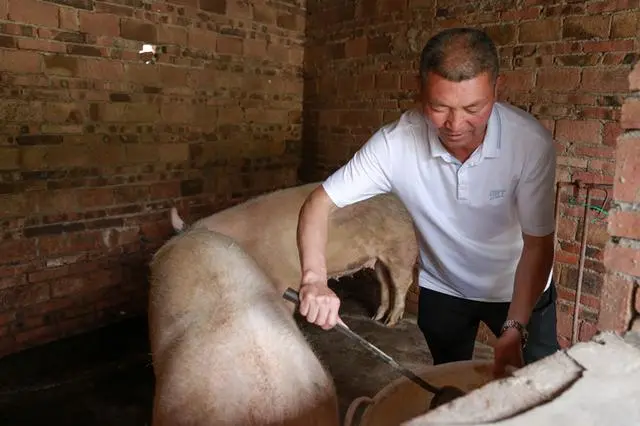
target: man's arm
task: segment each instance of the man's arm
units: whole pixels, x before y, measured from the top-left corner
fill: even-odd
[[[525,165],[522,176],[516,191],[516,207],[522,230],[524,245],[515,273],[513,294],[507,318],[518,321],[524,326],[528,324],[533,310],[548,280],[554,262],[554,236],[555,226],[554,203],[555,199],[554,194],[556,160],[555,147],[550,134],[546,132],[539,138],[533,138],[531,142],[533,151]],[[494,374],[502,376],[506,365],[522,366],[523,360],[520,332],[515,328],[507,328],[500,336],[494,349],[495,357]]]
[[[532,311],[536,304],[546,285],[550,273],[553,266],[554,256],[554,233],[540,237],[528,235],[523,233],[524,245],[522,253],[516,270],[514,286],[514,291],[507,318],[518,321],[526,326],[530,318]]]
[[[308,321],[326,329],[332,328],[340,320],[338,314],[340,300],[328,286],[327,279],[326,252],[329,219],[332,212],[339,208],[390,190],[391,186],[389,178],[390,172],[389,148],[383,131],[378,131],[357,151],[353,158],[331,175],[307,197],[299,213],[297,231],[297,242],[301,268],[300,299],[299,311]]]
[[[554,256],[554,234],[552,233],[541,237],[529,235],[523,233],[524,245],[522,253],[517,266],[514,283],[514,291],[507,318],[518,321],[526,327],[530,319],[533,310],[546,285],[550,273],[553,266]],[[499,337],[494,350],[495,355],[494,372],[496,376],[504,375],[506,365],[520,367],[524,363],[521,344],[522,336],[516,328],[507,328]]]
[[[329,215],[337,208],[325,191],[322,185],[318,185],[307,198],[303,204],[299,214],[297,232],[297,241],[302,275],[301,284],[321,284],[326,285],[327,277],[325,253],[327,244],[328,224]]]

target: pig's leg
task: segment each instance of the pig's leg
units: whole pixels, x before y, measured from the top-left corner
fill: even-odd
[[[391,288],[394,290],[394,302],[391,311],[385,321],[385,325],[391,327],[395,326],[403,317],[405,309],[405,302],[408,291],[414,281],[415,275],[415,269],[413,264],[409,265],[396,264],[389,267],[390,283]]]
[[[378,321],[382,320],[387,312],[389,308],[389,292],[392,283],[390,278],[389,273],[385,265],[379,260],[377,260],[374,266],[375,273],[380,287],[380,303],[376,313],[372,318],[373,320]]]

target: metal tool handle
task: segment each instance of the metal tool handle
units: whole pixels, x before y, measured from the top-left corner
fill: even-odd
[[[360,343],[367,349],[392,366],[408,378],[417,384],[433,393],[439,393],[441,389],[428,383],[411,371],[400,365],[392,358],[380,349],[339,322],[335,325],[338,331],[356,340]],[[284,299],[293,303],[298,304],[299,302],[299,295],[297,291],[291,288],[287,288],[283,295]]]

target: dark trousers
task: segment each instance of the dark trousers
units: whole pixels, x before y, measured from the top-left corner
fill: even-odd
[[[507,316],[510,303],[472,301],[444,294],[420,287],[418,315],[418,325],[425,338],[435,364],[472,359],[475,341],[480,321],[484,322],[496,336],[500,335],[501,328]],[[525,364],[531,363],[552,354],[560,349],[557,338],[556,305],[557,295],[554,281],[540,297],[532,313],[527,329],[529,333],[528,342],[523,351]]]

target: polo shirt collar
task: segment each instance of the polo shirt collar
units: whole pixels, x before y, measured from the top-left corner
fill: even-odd
[[[489,117],[487,129],[482,146],[482,156],[485,158],[495,158],[499,157],[501,144],[501,123],[499,113],[495,103],[494,104],[490,117]]]
[[[501,142],[501,134],[500,130],[501,126],[499,113],[494,103],[488,122],[487,129],[481,148],[482,158],[499,158]],[[424,119],[427,124],[428,140],[429,148],[431,157],[441,157],[446,158],[451,155],[443,146],[437,134],[436,128],[427,117],[423,115]]]

